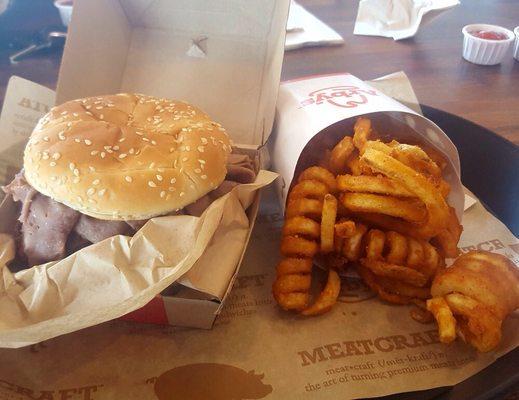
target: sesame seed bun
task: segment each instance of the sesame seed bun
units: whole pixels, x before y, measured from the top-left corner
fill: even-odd
[[[24,166],[26,179],[36,190],[80,212],[99,219],[118,220],[146,219],[180,209],[198,199],[221,184],[226,174],[226,161],[231,150],[230,142],[224,129],[200,110],[188,103],[134,94],[119,94],[74,100],[55,107],[41,119],[32,134],[24,152]]]

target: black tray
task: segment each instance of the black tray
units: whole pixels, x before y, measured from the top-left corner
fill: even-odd
[[[426,106],[421,106],[425,116],[433,121],[443,129],[457,147],[460,157],[463,184],[479,198],[481,202],[513,232],[515,236],[519,236],[519,147],[483,127],[449,113]],[[452,387],[443,387],[430,390],[405,393],[383,397],[379,399],[390,400],[472,400],[503,399],[507,390],[519,383],[519,349],[515,349],[472,377]],[[507,398],[516,399],[513,395]]]

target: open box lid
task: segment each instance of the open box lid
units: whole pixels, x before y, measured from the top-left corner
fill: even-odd
[[[265,143],[272,128],[284,50],[285,30],[288,14],[289,0],[91,0],[75,2],[57,86],[57,104],[80,97],[122,92],[136,92],[151,95],[185,100],[199,107],[224,126],[235,143],[260,146]]]

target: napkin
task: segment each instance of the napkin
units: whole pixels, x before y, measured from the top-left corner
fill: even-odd
[[[395,40],[405,39],[415,35],[421,23],[423,24],[428,23],[442,12],[459,4],[459,0],[361,0],[359,4],[358,12],[353,34],[377,36],[391,37]]]
[[[294,1],[291,1],[290,10],[287,25],[287,31],[285,45],[285,50],[291,50],[303,47],[311,46],[338,45],[344,43],[343,38],[335,31],[301,6]]]

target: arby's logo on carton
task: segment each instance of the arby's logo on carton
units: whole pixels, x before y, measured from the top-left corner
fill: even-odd
[[[372,89],[362,89],[353,85],[339,85],[315,90],[309,93],[307,98],[301,101],[301,107],[304,107],[312,105],[330,104],[338,107],[347,108],[354,108],[358,106],[369,102],[369,97],[378,96],[378,93]]]

